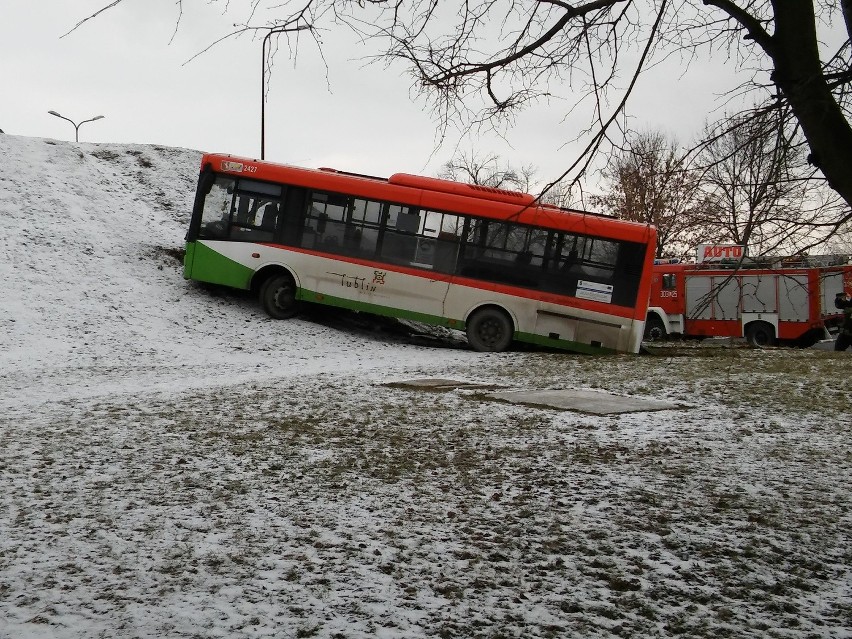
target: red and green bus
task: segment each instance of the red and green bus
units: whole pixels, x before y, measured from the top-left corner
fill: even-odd
[[[205,154],[202,165],[193,212],[187,236],[184,276],[188,279],[253,291],[271,318],[294,317],[303,303],[315,303],[465,330],[471,347],[479,351],[505,351],[514,340],[580,352],[637,352],[642,338],[651,281],[655,242],[655,228],[590,213],[537,204],[533,195],[407,174],[396,174],[387,179],[326,169],[308,169],[218,154]]]

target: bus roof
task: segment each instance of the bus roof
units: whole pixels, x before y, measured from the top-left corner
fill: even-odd
[[[223,154],[209,153],[202,156],[202,168],[209,164],[214,171],[249,179],[277,182],[382,201],[388,201],[438,211],[473,215],[584,234],[599,235],[613,239],[646,242],[652,241],[656,230],[649,225],[621,220],[598,214],[538,204],[535,197],[531,194],[397,172],[388,179],[327,168],[312,169]]]

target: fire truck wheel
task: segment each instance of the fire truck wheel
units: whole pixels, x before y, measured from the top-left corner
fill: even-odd
[[[647,318],[644,331],[644,339],[647,341],[658,341],[666,339],[667,333],[664,323],[658,315],[652,314]]]
[[[287,319],[296,315],[299,311],[300,306],[296,299],[296,286],[289,274],[278,274],[272,276],[261,286],[259,295],[262,306],[269,316],[275,319]]]
[[[748,325],[746,332],[746,339],[749,345],[753,347],[761,347],[773,345],[775,341],[775,331],[772,325],[765,322],[754,322]]]
[[[504,311],[494,308],[484,308],[474,312],[467,322],[466,332],[469,345],[478,352],[501,352],[507,350],[512,341],[514,329],[511,319]]]

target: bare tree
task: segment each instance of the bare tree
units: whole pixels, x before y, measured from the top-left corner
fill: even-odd
[[[585,173],[595,152],[620,134],[631,93],[647,67],[667,56],[683,55],[685,70],[695,57],[726,55],[735,63],[754,69],[754,80],[746,87],[731,87],[731,93],[752,89],[764,104],[790,107],[810,148],[810,161],[849,205],[852,201],[852,127],[850,123],[850,87],[852,83],[849,35],[852,24],[852,3],[847,0],[538,0],[519,2],[491,0],[460,0],[454,4],[432,0],[363,0],[284,0],[272,8],[279,17],[261,29],[283,25],[316,33],[319,20],[341,21],[369,38],[382,38],[387,45],[380,59],[406,61],[417,90],[427,94],[442,121],[460,118],[476,124],[504,121],[525,106],[567,85],[578,99],[588,98],[593,106],[585,151],[568,166],[562,176],[577,180]],[[840,19],[848,37],[836,51],[820,52],[820,30]],[[258,12],[259,0],[246,0],[242,5],[249,14],[246,26]],[[236,0],[210,0],[230,7]],[[121,3],[115,0],[94,15]]]
[[[677,53],[690,57],[720,53],[756,69],[752,89],[761,93],[767,105],[786,105],[796,118],[810,146],[810,160],[848,204],[852,202],[852,132],[848,89],[852,80],[848,37],[839,50],[821,57],[817,27],[841,14],[850,18],[850,2],[837,0],[589,0],[568,3],[549,0],[506,4],[490,0],[459,3],[453,27],[447,28],[436,0],[418,0],[403,13],[398,5],[383,32],[394,42],[388,54],[409,61],[417,82],[434,100],[441,114],[469,108],[474,95],[484,98],[484,109],[470,115],[480,121],[503,117],[549,92],[552,86],[566,82],[592,99],[596,109],[585,154],[571,165],[565,173],[579,175],[589,166],[591,154],[613,135],[642,71],[661,57]],[[622,77],[630,78],[622,85],[617,84]]]
[[[830,239],[826,243],[826,249],[828,253],[835,255],[845,255],[848,260],[852,260],[852,225],[839,229],[837,233]]]
[[[838,220],[844,218],[845,210],[822,186],[821,181],[813,180],[815,169],[808,162],[799,130],[776,109],[757,113],[747,117],[739,116],[721,124],[707,127],[706,139],[699,156],[699,163],[706,167],[701,182],[705,195],[700,222],[705,226],[718,229],[718,240],[749,246],[753,253],[760,255],[780,251],[788,254],[807,249],[824,241],[838,226]]]
[[[475,153],[461,153],[445,163],[439,174],[441,178],[473,184],[518,191],[526,193],[538,193],[543,186],[537,176],[537,168],[532,165],[526,165],[515,169],[495,154],[487,154],[483,157]],[[540,198],[541,202],[567,208],[574,208],[572,190],[562,183],[553,186]]]
[[[496,154],[488,154],[482,157],[475,153],[461,153],[444,164],[439,174],[440,178],[496,188],[529,192],[531,188],[532,180],[535,170],[532,166],[526,166],[516,169],[502,162]]]
[[[657,230],[656,257],[685,257],[696,244],[702,242],[704,229],[696,223],[701,209],[698,172],[690,169],[683,153],[676,142],[658,131],[649,131],[628,137],[626,148],[621,152],[612,156],[602,172],[608,189],[605,194],[591,197],[592,204],[620,218],[654,225]]]

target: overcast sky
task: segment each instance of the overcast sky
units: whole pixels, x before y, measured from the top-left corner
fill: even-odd
[[[157,0],[127,0],[64,37],[80,20],[110,3],[106,0],[5,0],[0,35],[3,51],[0,67],[0,128],[9,134],[74,140],[74,126],[47,113],[50,109],[78,122],[100,114],[106,118],[80,126],[80,142],[129,142],[158,144],[260,157],[261,39],[248,36],[232,39],[189,61],[244,16],[232,0],[230,13],[222,16],[223,3],[184,2],[184,14],[176,35],[177,3]],[[367,67],[358,59],[369,52],[338,31],[325,34],[327,73],[311,44],[304,41],[295,69],[284,54],[276,57],[266,109],[266,159],[311,167],[326,166],[383,176],[399,171],[433,174],[458,150],[497,154],[516,166],[535,164],[543,181],[556,177],[575,158],[577,146],[565,145],[584,123],[582,113],[565,120],[569,102],[555,100],[522,114],[505,140],[492,136],[452,137],[436,150],[436,124],[423,101],[413,99],[403,67]],[[726,61],[719,59],[680,79],[676,61],[649,74],[634,102],[635,128],[661,128],[688,142],[700,130],[709,108],[721,108],[718,96],[731,82],[724,80]]]

